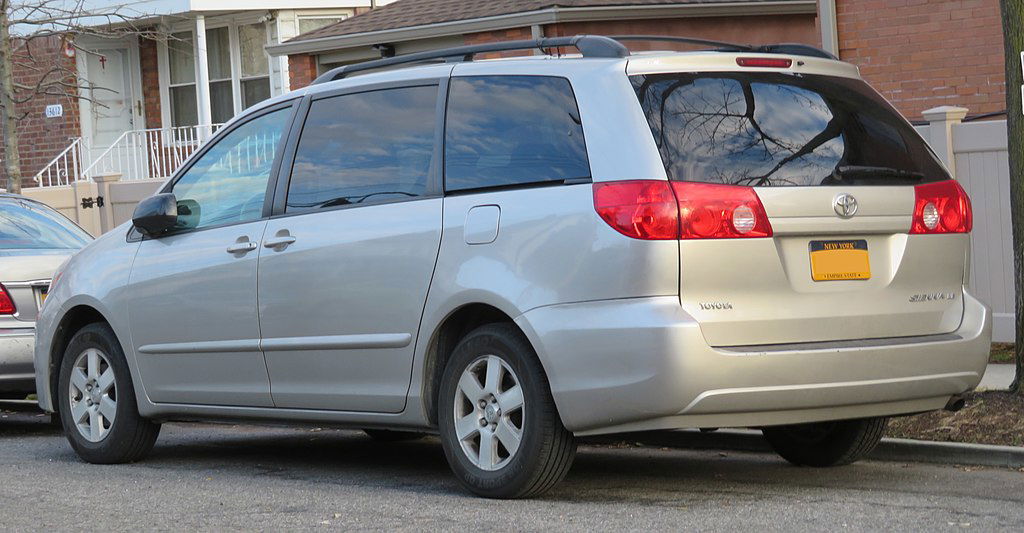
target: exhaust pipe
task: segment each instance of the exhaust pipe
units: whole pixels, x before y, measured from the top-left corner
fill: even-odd
[[[958,394],[952,396],[947,403],[944,409],[950,412],[956,412],[962,409],[966,405],[966,400],[963,395]]]

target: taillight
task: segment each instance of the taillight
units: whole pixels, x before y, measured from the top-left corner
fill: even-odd
[[[618,181],[594,184],[594,202],[596,211],[605,222],[621,233],[632,238],[650,240],[746,238],[772,236],[772,229],[765,211],[753,188],[749,187],[699,183],[646,180]]]
[[[12,298],[6,288],[0,283],[0,315],[13,315],[16,311],[16,307]]]
[[[737,65],[743,67],[781,68],[789,68],[792,64],[792,59],[784,58],[743,57],[737,57],[736,60]]]
[[[671,182],[678,201],[680,217],[681,239],[755,238],[772,236],[773,232],[765,210],[754,189],[750,187],[690,182]]]
[[[679,234],[678,208],[675,197],[668,181],[641,180],[604,183],[595,183],[594,188],[594,200],[595,208],[600,217],[614,229],[627,236],[638,239],[653,240],[677,239]]]
[[[954,180],[949,180],[915,186],[915,206],[910,234],[969,233],[973,228],[973,217],[970,201],[968,196],[959,183]]]

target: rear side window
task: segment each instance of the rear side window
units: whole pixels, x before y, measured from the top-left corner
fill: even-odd
[[[755,186],[881,185],[913,184],[950,178],[920,137],[881,96],[860,80],[839,77],[758,72],[754,73],[717,72],[713,73],[677,73],[630,77],[671,180]]]
[[[434,148],[438,88],[433,86],[390,89],[325,98],[312,102],[297,147],[288,190],[286,212],[297,212],[329,207],[387,202],[419,197],[426,193]]]
[[[481,76],[451,78],[446,123],[445,162],[445,187],[448,192],[572,180],[591,177],[579,112],[571,86],[565,78],[536,76]]]
[[[16,199],[0,199],[0,249],[80,249],[92,239],[87,233],[62,215],[45,206],[33,202]]]

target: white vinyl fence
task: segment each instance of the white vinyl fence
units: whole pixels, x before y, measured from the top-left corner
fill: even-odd
[[[1009,172],[1007,138],[1007,125],[1005,120],[961,123],[967,109],[944,107],[924,112],[930,124],[916,128],[939,155],[970,196],[974,215],[974,228],[972,234],[972,253],[969,285],[973,294],[992,307],[994,317],[993,334],[995,342],[1014,342],[1014,293],[1011,220],[1009,197]]]

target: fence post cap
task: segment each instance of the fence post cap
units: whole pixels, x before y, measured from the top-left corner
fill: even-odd
[[[960,121],[964,119],[968,112],[967,108],[946,105],[932,108],[922,112],[924,119],[930,122],[945,121]]]
[[[122,177],[122,173],[107,173],[93,176],[92,179],[97,183],[103,183],[120,181]]]

